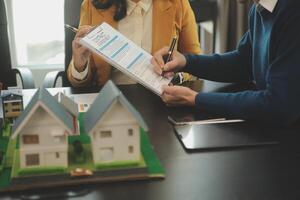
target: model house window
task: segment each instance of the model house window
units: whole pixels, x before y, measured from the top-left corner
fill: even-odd
[[[129,136],[133,136],[133,129],[128,129],[128,134]]]
[[[39,144],[39,136],[37,135],[24,135],[22,136],[23,142],[23,144]]]
[[[108,138],[112,137],[112,132],[110,131],[100,131],[100,137],[103,138]]]
[[[30,68],[39,67],[63,68],[64,62],[64,0],[5,0],[7,10],[7,14],[10,36],[10,42],[12,61],[13,67],[20,66],[25,66]]]
[[[55,153],[56,157],[57,158],[61,157],[60,156],[59,152],[57,152]]]
[[[27,154],[25,160],[26,158],[26,166],[32,166],[39,165],[40,163],[39,158],[39,154]]]
[[[134,151],[134,147],[133,146],[129,146],[128,148],[128,152],[131,153],[135,152]]]
[[[113,159],[113,152],[114,154],[113,148],[100,148],[100,152],[99,153],[101,161],[107,162],[108,161],[112,161]]]
[[[20,112],[20,108],[18,109],[15,108],[11,110],[14,112]]]

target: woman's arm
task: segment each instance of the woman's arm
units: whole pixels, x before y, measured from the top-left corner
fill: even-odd
[[[84,70],[77,71],[79,70],[75,67],[74,60],[74,56],[79,56],[74,54],[74,49],[76,45],[74,43],[76,41],[73,41],[73,55],[72,59],[68,67],[67,72],[67,77],[72,86],[76,87],[80,87],[90,85],[93,76],[92,69],[94,66],[94,62],[91,56],[87,54],[87,60],[88,60],[83,69]],[[81,6],[79,28],[85,26],[90,25],[90,0],[84,0]]]
[[[195,19],[194,13],[190,5],[188,0],[179,0],[181,4],[179,12],[181,12],[182,13],[181,18],[181,27],[176,27],[178,30],[179,37],[178,44],[178,51],[185,54],[187,53],[196,54],[200,54],[200,45],[198,36],[197,25]],[[175,24],[175,26],[180,26],[177,24]]]

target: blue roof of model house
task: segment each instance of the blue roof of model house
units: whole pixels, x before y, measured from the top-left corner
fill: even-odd
[[[44,106],[48,108],[47,110],[53,114],[69,131],[73,131],[73,120],[70,116],[67,111],[45,88],[39,88],[25,109],[18,118],[17,118],[12,130],[13,134],[12,138],[15,138],[25,124],[23,122],[29,117],[31,117],[32,112],[33,108],[34,110],[40,107],[35,105],[39,104],[40,106]]]
[[[65,109],[71,114],[76,117],[77,117],[79,113],[78,108],[77,102],[76,104],[71,98],[70,98],[63,93],[61,92],[59,92],[54,96],[57,101],[61,104],[62,104]]]
[[[103,87],[99,94],[84,116],[84,125],[86,133],[90,133],[99,121],[110,107],[116,100],[120,102],[133,116],[137,121],[142,128],[147,132],[148,128],[142,117],[138,111],[130,104],[126,98],[122,93],[115,85],[112,81],[108,81]]]

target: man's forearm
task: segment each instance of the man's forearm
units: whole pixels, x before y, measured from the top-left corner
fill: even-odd
[[[250,67],[244,65],[248,65],[242,61],[239,57],[237,50],[232,52],[221,55],[216,54],[207,56],[208,55],[186,55],[187,64],[183,71],[188,72],[200,78],[214,81],[223,82],[249,82],[251,78],[250,76],[251,72],[248,70]]]
[[[291,105],[287,98],[279,97],[267,90],[261,91],[246,91],[235,93],[199,93],[196,97],[195,101],[197,109],[202,111],[220,114],[226,117],[230,117],[248,120],[253,120],[263,122],[277,122],[281,124],[288,124],[292,123],[297,119],[297,115],[298,111],[295,109],[296,105]]]

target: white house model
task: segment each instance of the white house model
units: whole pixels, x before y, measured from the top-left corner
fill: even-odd
[[[45,89],[42,88],[37,91],[28,105],[16,121],[13,127],[13,133],[12,138],[19,136],[19,140],[20,164],[20,168],[39,167],[68,167],[68,140],[67,138],[68,134],[73,132],[73,118],[68,114],[66,109]]]
[[[140,129],[148,130],[147,126],[138,112],[127,100],[118,88],[114,85],[112,81],[108,81],[102,89],[92,105],[86,113],[85,112],[84,123],[85,130],[90,136],[94,163],[97,164],[119,162],[136,162],[140,161],[141,152],[140,151]]]

